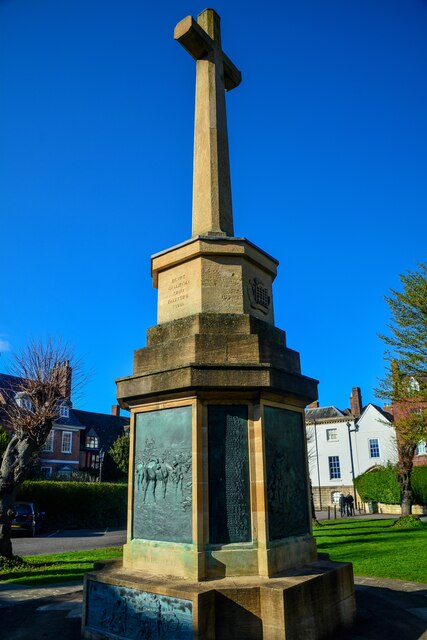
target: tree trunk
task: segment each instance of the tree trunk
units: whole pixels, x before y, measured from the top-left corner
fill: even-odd
[[[406,472],[399,475],[400,488],[401,506],[401,515],[411,515],[412,511],[413,498],[413,494],[411,482],[411,474]]]
[[[0,556],[9,558],[13,557],[11,537],[12,525],[14,514],[13,510],[18,487],[24,480],[27,474],[32,454],[36,451],[38,447],[36,441],[29,439],[20,440],[16,435],[12,437],[4,454],[0,469]]]
[[[413,502],[414,502],[413,497],[411,478],[413,466],[413,459],[415,451],[415,445],[407,444],[399,446],[398,480],[400,485],[401,516],[411,515]]]

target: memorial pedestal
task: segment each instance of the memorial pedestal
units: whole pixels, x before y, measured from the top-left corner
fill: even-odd
[[[316,381],[300,375],[298,354],[286,348],[284,331],[248,315],[222,314],[199,314],[149,328],[146,348],[135,352],[134,375],[118,380],[118,399],[131,410],[128,535],[122,567],[87,575],[83,634],[86,639],[113,638],[132,640],[224,639],[318,639],[327,637],[336,627],[352,623],[355,607],[351,565],[318,561],[311,526],[304,418],[304,407],[316,394]]]
[[[295,640],[316,640],[329,637],[337,626],[344,628],[352,624],[355,609],[351,565],[326,561],[318,561],[297,570],[284,572],[273,578],[245,577],[194,582],[174,579],[164,580],[151,576],[116,568],[87,574],[85,581],[84,637],[88,640],[100,640],[106,638],[148,638],[152,640]]]

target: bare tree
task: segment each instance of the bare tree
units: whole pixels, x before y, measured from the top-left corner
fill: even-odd
[[[73,370],[73,393],[82,383],[84,379],[80,362],[76,361],[71,348],[60,341],[48,340],[46,342],[32,341],[19,353],[13,356],[10,373],[17,378],[13,397],[2,408],[2,419],[4,426],[11,435],[11,439],[4,453],[0,468],[0,556],[12,558],[11,527],[14,514],[13,510],[18,486],[25,480],[31,467],[31,458],[44,444],[55,420],[58,416],[60,404],[64,401],[70,400],[71,392],[71,370]]]

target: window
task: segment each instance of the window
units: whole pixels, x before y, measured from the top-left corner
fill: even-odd
[[[100,456],[97,454],[92,454],[90,460],[90,462],[89,467],[93,469],[98,470],[100,467]]]
[[[62,453],[71,453],[72,451],[72,432],[63,431],[62,434],[62,447],[61,449]]]
[[[409,379],[409,390],[412,391],[418,391],[420,390],[420,386],[417,380],[412,376]]]
[[[25,393],[26,392],[18,392],[15,396],[15,400],[18,406],[24,409],[32,411],[32,403],[30,399]]]
[[[69,408],[67,405],[61,404],[59,408],[59,417],[68,418],[69,416]]]
[[[410,412],[412,414],[422,415],[422,410],[419,406],[418,408],[411,409]]]
[[[51,477],[52,473],[52,467],[48,466],[42,466],[41,469],[41,476],[45,478],[47,478]]]
[[[330,456],[328,457],[329,465],[329,469],[330,479],[339,479],[341,478],[340,467],[339,456]]]
[[[99,446],[99,440],[97,436],[87,436],[86,439],[86,448],[97,449]]]
[[[43,447],[42,451],[48,452],[52,452],[54,449],[54,431],[50,430]]]
[[[70,478],[72,474],[72,468],[67,466],[64,466],[60,468],[58,472],[58,475],[63,478]]]
[[[326,429],[326,435],[327,441],[338,441],[338,433],[336,428],[329,428],[331,429]]]
[[[427,455],[427,444],[425,441],[421,441],[418,444],[417,448],[416,446],[416,455]]]
[[[369,454],[371,458],[379,458],[380,456],[379,443],[378,438],[371,438],[373,439],[369,439]]]

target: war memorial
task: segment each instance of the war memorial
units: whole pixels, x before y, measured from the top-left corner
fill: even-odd
[[[226,115],[225,93],[240,85],[241,73],[222,50],[219,15],[207,8],[195,20],[189,16],[176,25],[174,38],[196,61],[196,88],[192,223],[192,238],[151,257],[152,284],[158,289],[158,324],[148,329],[146,347],[134,351],[133,375],[117,380],[117,396],[122,408],[131,411],[131,429],[127,542],[122,561],[86,575],[82,635],[89,640],[109,638],[135,640],[315,639],[329,637],[336,628],[353,624],[355,605],[352,566],[318,558],[312,533],[303,407],[317,398],[317,381],[301,374],[299,353],[287,347],[285,332],[274,326],[273,285],[279,262],[247,239],[234,236]]]

